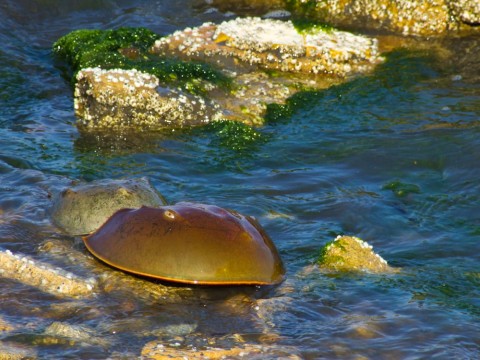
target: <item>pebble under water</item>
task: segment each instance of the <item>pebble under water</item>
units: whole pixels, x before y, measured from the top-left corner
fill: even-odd
[[[304,359],[414,359],[418,358],[473,359],[480,355],[480,102],[480,65],[461,61],[446,61],[419,41],[417,47],[393,51],[374,73],[321,91],[296,97],[282,113],[271,108],[268,123],[248,142],[237,142],[215,127],[178,132],[104,137],[80,135],[75,126],[72,90],[63,64],[57,64],[51,53],[51,43],[72,30],[82,28],[108,29],[123,26],[143,26],[164,35],[185,27],[227,19],[232,15],[215,12],[203,1],[24,1],[4,1],[0,6],[0,194],[0,249],[19,252],[82,276],[92,276],[86,269],[94,269],[108,278],[117,272],[93,260],[77,238],[67,236],[51,225],[48,212],[51,194],[77,180],[147,176],[169,202],[190,201],[214,204],[256,217],[277,245],[287,269],[287,279],[280,287],[248,288],[170,287],[160,294],[141,292],[153,284],[138,278],[129,289],[109,288],[86,300],[67,300],[0,276],[0,355],[7,346],[34,358],[126,359],[139,357],[144,344],[154,340],[183,350],[211,343],[218,347],[239,346],[239,337],[251,344],[265,344],[265,336],[275,339],[269,346],[290,349]],[[384,275],[355,274],[339,275],[321,273],[312,266],[322,246],[340,234],[357,236],[368,242],[389,264],[402,269],[400,273]],[[454,45],[479,52],[479,37],[459,40]],[[68,335],[57,329],[59,323],[70,326]],[[44,252],[46,240],[53,242],[53,250]],[[76,266],[80,258],[88,265]],[[77,254],[73,261],[67,253]]]

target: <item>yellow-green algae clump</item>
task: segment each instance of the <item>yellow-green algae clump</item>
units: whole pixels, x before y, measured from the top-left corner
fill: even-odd
[[[326,244],[322,250],[318,263],[319,267],[324,270],[338,272],[359,272],[384,273],[395,272],[395,269],[389,266],[386,260],[374,252],[372,246],[366,242],[356,237],[350,236],[337,236],[336,239]]]

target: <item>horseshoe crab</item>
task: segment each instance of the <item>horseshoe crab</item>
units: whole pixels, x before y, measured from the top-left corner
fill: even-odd
[[[277,284],[283,281],[285,269],[275,245],[255,219],[215,206],[182,202],[175,205],[156,208],[144,206],[138,209],[121,209],[114,214],[94,233],[83,238],[85,245],[94,256],[113,267],[138,275],[186,284],[215,285],[260,285]]]
[[[152,186],[146,177],[124,180],[101,180],[75,186],[67,189],[58,194],[54,199],[51,215],[54,223],[70,235],[83,235],[91,233],[97,229],[114,213],[118,210],[124,208],[137,208],[143,205],[157,207],[166,204],[165,200]]]

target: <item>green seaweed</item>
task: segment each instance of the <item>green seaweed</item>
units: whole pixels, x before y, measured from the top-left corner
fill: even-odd
[[[268,104],[265,116],[265,123],[274,123],[279,122],[283,120],[290,119],[291,117],[298,109],[307,108],[309,104],[316,103],[323,94],[323,91],[300,91],[287,99],[285,104],[278,104],[274,103]]]
[[[327,23],[323,23],[303,18],[295,18],[291,20],[291,21],[296,30],[301,34],[314,34],[320,32],[331,32],[334,28],[333,26]]]
[[[83,68],[99,66],[106,69],[114,67],[124,68],[129,59],[118,51],[123,48],[136,48],[140,52],[144,53],[149,48],[159,36],[145,28],[121,28],[116,30],[92,30],[88,29],[76,30],[62,37],[53,44],[53,50],[55,54],[69,63],[75,73]]]
[[[386,190],[390,190],[398,197],[405,197],[411,194],[417,194],[421,192],[419,186],[414,184],[403,183],[399,180],[395,180],[383,186],[382,189]]]
[[[290,11],[294,10],[296,12],[300,12],[304,14],[307,14],[314,13],[317,8],[317,4],[318,0],[287,0],[285,1],[287,9]]]
[[[293,14],[295,18],[301,19],[300,21],[318,20],[327,18],[328,13],[323,7],[319,6],[320,0],[286,0],[285,3],[286,9]]]
[[[267,141],[266,135],[254,128],[237,121],[225,120],[220,120],[209,123],[204,130],[213,132],[216,136],[216,138],[213,142],[217,145],[238,152],[240,152],[248,150],[260,143],[263,143]]]
[[[88,29],[76,30],[62,37],[53,44],[53,53],[68,63],[71,67],[73,74],[73,83],[77,72],[84,68],[91,67],[99,67],[103,69],[136,69],[157,76],[163,83],[178,83],[192,93],[204,93],[204,80],[225,87],[229,87],[230,79],[212,66],[205,63],[191,61],[183,61],[171,58],[163,58],[152,55],[149,50],[160,36],[145,28],[121,28],[113,30],[92,30]]]
[[[321,248],[320,253],[317,260],[317,263],[320,264],[324,263],[325,260],[327,255],[327,251],[329,247],[329,246],[333,244],[335,240],[333,240],[328,242]]]

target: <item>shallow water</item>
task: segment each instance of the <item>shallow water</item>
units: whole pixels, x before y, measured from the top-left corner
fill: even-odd
[[[212,10],[201,1],[96,1],[68,2],[52,0],[4,1],[0,6],[0,247],[53,262],[75,273],[75,265],[37,251],[40,244],[52,238],[76,252],[85,252],[78,240],[64,235],[50,225],[48,214],[51,194],[75,180],[147,176],[171,203],[185,200],[215,204],[257,217],[279,248],[288,270],[287,282],[276,288],[235,288],[231,289],[171,288],[179,296],[170,302],[167,296],[156,299],[118,289],[81,302],[62,300],[0,277],[0,317],[12,324],[14,331],[0,333],[1,342],[34,350],[39,358],[129,358],[137,356],[147,341],[158,339],[187,347],[202,338],[224,339],[227,335],[241,334],[249,341],[259,344],[262,331],[280,334],[276,344],[293,346],[303,358],[477,358],[480,353],[480,214],[480,78],[474,61],[444,61],[432,51],[397,50],[372,74],[309,96],[305,104],[286,117],[277,117],[260,130],[260,140],[234,148],[217,132],[203,129],[152,136],[103,139],[79,135],[74,125],[72,89],[63,74],[64,68],[51,57],[51,44],[69,31],[80,28],[109,28],[121,26],[145,26],[162,35],[207,21],[221,21],[229,16]],[[322,246],[339,234],[352,234],[369,242],[391,265],[403,268],[401,274],[333,276],[306,270],[313,263]],[[94,340],[74,342],[46,335],[45,330],[54,320],[92,330]],[[253,316],[249,301],[235,302],[242,295],[259,300],[266,323]],[[113,271],[90,259],[90,265],[108,273]],[[464,39],[464,49],[480,40]]]

